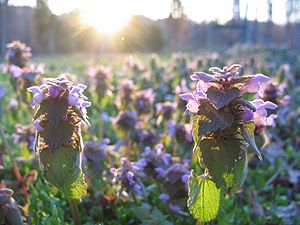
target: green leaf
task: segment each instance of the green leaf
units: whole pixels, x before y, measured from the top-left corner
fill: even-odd
[[[43,138],[43,139],[45,143],[51,151],[58,149],[68,142],[72,136],[74,131],[74,126],[69,120],[67,121],[61,121],[57,126],[53,126],[53,125],[49,123],[47,127],[45,127],[44,131],[43,131],[39,133],[41,138]]]
[[[248,169],[247,153],[246,149],[245,151],[242,151],[242,155],[240,159],[236,162],[236,165],[232,173],[228,175],[226,179],[227,187],[232,187],[233,191],[235,191],[240,188],[243,184],[246,178]]]
[[[80,198],[84,196],[86,192],[86,185],[84,181],[84,177],[81,171],[80,164],[80,153],[78,149],[73,148],[69,147],[70,148],[60,148],[53,152],[49,150],[43,150],[39,152],[39,157],[41,166],[42,166],[44,178],[50,183],[52,184],[62,191],[68,196],[76,199]]]
[[[193,118],[192,123],[192,135],[195,143],[197,144],[199,139],[198,131],[199,129],[199,124],[201,116],[197,115],[196,114]]]
[[[199,108],[197,120],[198,123],[198,135],[203,135],[209,132],[214,132],[219,130],[221,131],[229,127],[234,123],[234,119],[233,115],[229,112],[226,112],[222,110],[218,110],[213,107],[208,101],[204,101]],[[192,126],[194,130],[195,128],[197,124],[196,124]]]
[[[231,138],[232,139],[205,139],[201,140],[199,145],[201,154],[200,153],[199,157],[206,169],[207,168],[210,175],[219,189],[224,183],[226,174],[231,173],[235,167],[235,163],[240,157],[242,151],[245,150],[246,145],[244,141],[239,139],[235,139]]]
[[[207,90],[207,96],[209,100],[213,105],[216,109],[220,109],[226,106],[239,96],[240,92],[241,91],[237,88],[233,88],[226,92],[224,92],[213,86]]]
[[[64,190],[65,194],[70,197],[70,198],[79,200],[86,196],[87,192],[87,185],[85,182],[84,174],[81,171],[80,174],[76,181],[72,183],[69,185],[65,185]]]
[[[248,143],[252,146],[256,153],[259,159],[262,160],[262,156],[256,144],[254,135],[254,131],[255,127],[254,122],[250,122],[248,123],[244,123],[242,127],[241,128],[243,136]]]
[[[189,197],[187,203],[189,209],[194,218],[202,222],[208,222],[215,218],[217,215],[224,195],[222,189],[218,188],[214,182],[206,175],[198,177],[193,171],[189,179],[189,189],[188,193]]]

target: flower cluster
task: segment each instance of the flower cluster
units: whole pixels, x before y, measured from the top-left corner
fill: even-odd
[[[112,97],[112,93],[113,87],[111,84],[111,82],[112,72],[110,68],[105,68],[103,67],[97,68],[91,67],[88,72],[92,79],[93,84],[95,88],[95,92],[98,94],[100,99],[101,99],[107,94]]]
[[[90,177],[93,175],[97,177],[101,177],[104,170],[105,169],[104,160],[107,156],[107,145],[109,144],[110,140],[108,139],[104,139],[100,142],[89,141],[85,143],[82,156],[82,166],[83,168],[86,164],[88,167],[88,171],[87,169],[86,174]],[[92,174],[89,173],[94,173]]]
[[[266,82],[270,79],[262,74],[243,76],[238,76],[241,65],[234,64],[234,65],[222,69],[215,67],[209,68],[213,75],[202,72],[195,72],[191,77],[192,80],[197,81],[197,89],[192,93],[186,93],[180,95],[182,99],[188,101],[186,106],[187,110],[197,114],[202,103],[206,104],[207,102],[217,110],[224,108],[232,103],[236,103],[240,106],[240,110],[238,113],[245,123],[253,120],[260,122],[265,121],[267,125],[267,119],[271,120],[273,116],[270,118],[267,117],[266,109],[275,109],[277,106],[273,103],[268,101],[258,100],[251,101],[239,100],[247,93],[255,93],[261,90],[261,82]]]
[[[189,124],[185,124],[175,123],[171,121],[168,124],[168,129],[167,131],[169,136],[173,138],[179,143],[188,143],[192,142],[193,138],[192,140],[191,128]]]
[[[147,90],[142,90],[137,92],[135,96],[134,102],[134,106],[139,115],[145,115],[151,112],[155,96],[152,89],[145,89]]]
[[[161,103],[157,103],[156,105],[157,113],[162,116],[163,119],[167,121],[171,119],[172,119],[173,114],[176,108],[176,104],[174,102],[166,101],[168,102]]]
[[[59,101],[63,99],[67,100],[68,105],[74,108],[74,110],[79,111],[85,120],[87,119],[86,112],[86,107],[90,107],[91,103],[87,101],[84,101],[88,98],[83,94],[84,89],[88,86],[81,84],[76,85],[78,86],[73,86],[72,82],[64,77],[60,77],[55,79],[53,78],[49,78],[45,79],[45,84],[38,86],[34,86],[27,89],[28,91],[33,93],[33,101],[31,106],[34,108],[37,105],[41,104],[44,100],[49,101],[55,101],[55,100]],[[67,115],[62,115],[65,116]]]
[[[144,153],[142,153],[141,158],[146,162],[144,170],[145,172],[148,176],[152,176],[159,180],[165,178],[166,178],[166,170],[170,164],[172,156],[168,153],[163,153],[162,150],[163,146],[162,144],[158,144],[152,151],[150,147],[146,147]]]
[[[23,43],[19,41],[14,41],[8,44],[7,45],[7,51],[5,57],[6,60],[9,65],[13,65],[17,66],[21,68],[25,66],[27,66],[26,65],[28,61],[31,56],[31,48],[27,46]]]
[[[117,169],[115,168],[111,168],[110,171],[113,175],[114,177],[112,181],[114,184],[118,184],[119,186],[118,190],[119,194],[122,194],[123,188],[126,192],[130,193],[134,193],[138,195],[142,195],[144,186],[141,181],[141,179],[143,176],[143,171],[144,167],[146,164],[145,162],[141,160],[138,162],[131,162],[125,158],[121,158],[120,163],[121,161],[121,167]]]
[[[133,82],[132,80],[126,80],[121,82],[120,87],[119,93],[118,97],[116,101],[116,105],[121,109],[124,110],[130,108],[131,105],[133,101],[135,92],[137,88]]]

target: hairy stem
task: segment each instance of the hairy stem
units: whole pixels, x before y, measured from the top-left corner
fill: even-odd
[[[81,225],[80,218],[79,210],[78,208],[77,201],[74,199],[70,198],[69,200],[70,208],[73,219],[75,225]]]

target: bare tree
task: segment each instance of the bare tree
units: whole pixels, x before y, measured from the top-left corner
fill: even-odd
[[[8,11],[8,4],[9,0],[0,0],[0,41],[0,51],[1,55],[4,54],[6,47],[6,45],[8,41],[8,28],[7,24],[8,20],[7,21]]]

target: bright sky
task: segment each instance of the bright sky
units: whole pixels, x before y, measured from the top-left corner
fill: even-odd
[[[77,8],[84,14],[88,21],[95,17],[100,18],[102,13],[107,19],[109,14],[110,18],[118,18],[124,20],[129,16],[133,14],[137,14],[152,18],[153,19],[159,19],[168,17],[170,9],[171,0],[93,0],[48,0],[49,6],[53,13],[58,15],[60,14],[69,12]],[[232,18],[232,8],[233,0],[182,0],[185,14],[192,20],[199,22],[217,20],[224,23]],[[247,5],[248,5],[248,19],[252,20],[256,18],[260,21],[266,21],[268,17],[267,0],[240,0],[241,18],[244,18]],[[286,0],[273,0],[273,21],[282,25],[285,21],[285,4]],[[34,6],[36,1],[34,0],[10,0],[11,4],[18,5],[27,5]]]

